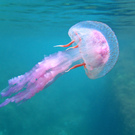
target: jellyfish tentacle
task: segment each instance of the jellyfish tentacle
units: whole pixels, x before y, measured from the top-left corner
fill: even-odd
[[[74,43],[75,41],[76,40],[72,40],[71,42],[65,45],[57,45],[53,47],[68,47]]]
[[[86,68],[86,64],[84,63],[80,64],[78,64],[70,68],[69,70],[68,70],[64,72],[69,72],[69,71],[78,67],[84,66],[84,68]]]
[[[70,47],[67,49],[66,50],[77,48],[80,46],[78,44],[72,47]],[[75,33],[79,40],[80,43],[82,39],[81,38],[75,30]],[[73,40],[74,42],[76,41],[74,40]]]
[[[70,47],[67,49],[66,50],[77,48],[79,47],[77,44],[76,46]]]

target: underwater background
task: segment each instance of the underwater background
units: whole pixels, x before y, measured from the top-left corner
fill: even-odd
[[[83,67],[72,70],[59,78],[50,86],[37,94],[29,100],[20,104],[11,103],[8,105],[0,109],[0,135],[70,135],[135,135],[135,56],[135,0],[94,0],[61,0],[57,1],[43,0],[0,0],[0,90],[4,89],[8,84],[8,80],[16,76],[23,74],[28,71],[37,63],[50,54],[66,49],[64,48],[55,48],[54,45],[62,44],[66,44],[71,41],[68,35],[68,31],[71,26],[81,21],[87,20],[104,22],[112,28],[116,35],[119,41],[120,53],[118,61],[112,70],[105,76],[101,78],[93,80],[90,80],[86,75]],[[4,101],[1,97],[0,104]]]

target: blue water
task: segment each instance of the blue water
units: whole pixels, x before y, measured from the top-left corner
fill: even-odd
[[[103,22],[109,25],[114,31],[118,39],[120,48],[120,55],[118,61],[113,69],[104,77],[94,80],[90,80],[85,74],[84,69],[80,67],[69,72],[60,77],[51,86],[37,94],[29,100],[21,104],[15,105],[17,104],[12,103],[0,109],[0,135],[70,135],[135,135],[135,63],[134,59],[135,45],[134,37],[135,33],[135,0],[122,1],[108,0],[99,0],[95,1],[85,0],[61,0],[57,1],[41,0],[18,0],[10,1],[1,0],[0,3],[0,80],[0,90],[4,89],[8,84],[7,81],[13,77],[23,74],[31,69],[34,65],[40,61],[46,56],[60,50],[65,50],[62,48],[54,48],[53,45],[64,44],[70,42],[67,32],[70,27],[80,21],[90,20]],[[0,99],[1,103],[4,99]]]

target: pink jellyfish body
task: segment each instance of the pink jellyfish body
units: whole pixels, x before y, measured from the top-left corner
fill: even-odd
[[[75,68],[80,66],[84,66],[85,71],[87,75],[90,79],[95,79],[103,76],[111,70],[115,64],[118,58],[119,52],[118,42],[116,37],[114,33],[111,29],[110,27],[105,24],[100,22],[90,21],[84,21],[76,24],[70,28],[68,33],[72,41],[69,44],[65,45],[58,45],[55,47],[68,47],[71,45],[73,46],[64,51],[60,51],[47,57],[46,57],[40,62],[33,67],[31,71],[27,72],[23,75],[18,76],[13,78],[8,81],[8,87],[4,89],[1,93],[2,98],[3,97],[9,97],[4,102],[0,104],[0,108],[6,105],[11,102],[13,102],[17,103],[23,100],[25,100],[29,99],[33,96],[38,92],[49,86],[51,84],[61,75]]]

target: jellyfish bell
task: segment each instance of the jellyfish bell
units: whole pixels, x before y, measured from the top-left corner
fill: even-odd
[[[68,33],[70,37],[74,42],[73,46],[77,44],[81,55],[83,60],[86,65],[85,66],[85,71],[87,75],[90,79],[94,79],[99,78],[103,76],[109,72],[112,69],[116,62],[118,58],[119,52],[118,42],[116,37],[114,33],[111,29],[110,27],[105,24],[100,22],[90,21],[84,21],[76,24],[70,28]]]

